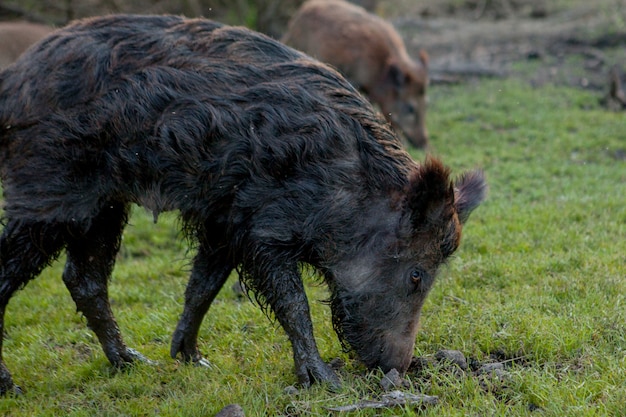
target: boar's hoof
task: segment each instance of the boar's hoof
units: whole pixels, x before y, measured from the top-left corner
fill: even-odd
[[[208,368],[212,368],[212,366],[211,362],[207,359],[203,357],[199,357],[199,358],[193,361],[194,365],[194,366]]]
[[[125,351],[119,353],[114,360],[111,361],[115,367],[123,369],[134,363],[141,362],[150,365],[156,365],[156,362],[149,359],[140,353],[136,350],[131,348],[125,348]]]
[[[172,359],[176,359],[180,356],[180,360],[185,363],[192,363],[198,366],[211,367],[210,362],[202,356],[197,347],[196,343],[188,341],[186,336],[186,332],[177,328],[173,335],[170,350],[170,355]]]
[[[15,385],[10,374],[8,370],[3,363],[0,363],[0,396],[20,395],[24,393],[19,386]]]
[[[10,388],[9,386],[8,389],[2,388],[0,388],[0,396],[4,396],[8,397],[15,396],[15,397],[20,396],[24,393],[21,387],[18,386],[14,384],[12,384]]]
[[[170,356],[175,359],[180,355],[182,362],[187,363],[193,363],[195,366],[207,368],[212,368],[210,361],[203,357],[195,345],[191,343],[185,343],[185,332],[177,330],[173,336],[170,352]],[[195,346],[189,350],[186,346]]]
[[[332,391],[338,391],[341,387],[341,382],[336,374],[329,365],[321,361],[319,363],[311,364],[304,364],[297,366],[296,373],[298,378],[299,384],[305,387],[310,387],[312,383],[317,382],[326,385]]]
[[[4,380],[0,384],[0,396],[8,396],[6,397],[15,396],[19,396],[23,394],[23,390],[12,382],[12,381],[6,385]]]

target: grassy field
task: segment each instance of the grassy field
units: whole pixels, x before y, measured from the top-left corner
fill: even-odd
[[[439,404],[418,409],[364,410],[349,415],[465,416],[470,415],[623,416],[626,397],[626,115],[606,111],[598,105],[598,95],[574,89],[551,87],[534,89],[519,81],[497,80],[457,86],[431,88],[429,122],[434,152],[456,171],[482,166],[490,185],[489,199],[470,217],[458,255],[442,271],[424,309],[414,355],[428,359],[441,349],[457,349],[473,362],[506,362],[504,378],[482,378],[435,363],[419,372],[407,374],[413,392],[439,396]],[[190,254],[178,237],[175,215],[164,215],[155,226],[150,215],[137,208],[126,232],[111,286],[112,304],[127,343],[158,363],[154,366],[141,364],[123,372],[112,370],[61,281],[62,259],[15,296],[7,308],[4,358],[17,383],[26,390],[22,397],[0,399],[0,416],[211,416],[229,403],[239,403],[249,415],[329,416],[328,407],[377,398],[381,393],[379,372],[367,372],[343,352],[333,332],[328,307],[317,301],[326,298],[325,289],[313,278],[307,278],[319,346],[324,359],[341,358],[347,363],[340,371],[345,387],[335,394],[319,386],[293,393],[284,389],[295,383],[290,344],[279,325],[268,320],[250,300],[238,296],[231,288],[233,276],[212,307],[201,329],[200,348],[213,364],[212,370],[183,365],[169,358],[169,341],[182,307]],[[422,159],[425,154],[414,151],[415,158]]]

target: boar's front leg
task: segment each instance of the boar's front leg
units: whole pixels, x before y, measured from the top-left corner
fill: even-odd
[[[172,338],[170,354],[172,358],[176,358],[180,352],[183,361],[192,362],[199,365],[208,366],[209,362],[202,357],[197,347],[197,338],[201,323],[211,304],[228,277],[233,268],[232,264],[228,260],[228,254],[226,249],[216,250],[210,250],[208,244],[202,243],[196,256],[190,279],[186,289],[184,309]]]
[[[113,316],[108,297],[108,281],[114,265],[116,255],[120,247],[121,235],[127,220],[127,208],[122,204],[106,204],[106,206],[92,222],[88,231],[80,234],[75,233],[67,238],[67,259],[63,276],[63,280],[79,310],[86,317],[88,326],[97,336],[105,354],[110,362],[118,368],[137,360],[148,361],[135,350],[126,347],[124,343],[118,326]]]
[[[275,265],[268,267],[269,271],[253,278],[255,288],[269,304],[279,322],[289,337],[292,346],[296,373],[300,384],[307,387],[314,382],[328,383],[333,390],[340,387],[339,379],[332,369],[321,358],[314,338],[313,329],[308,302],[297,264],[289,265]],[[273,259],[280,259],[279,255]]]

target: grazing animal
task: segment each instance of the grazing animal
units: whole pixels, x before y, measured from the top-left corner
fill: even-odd
[[[281,41],[337,68],[349,80],[379,106],[386,119],[400,132],[404,134],[409,143],[418,148],[425,148],[429,144],[425,121],[426,109],[426,91],[428,83],[428,55],[422,50],[419,55],[419,62],[414,61],[407,53],[403,40],[390,23],[360,7],[340,0],[310,0],[305,2],[289,22],[287,31]]]
[[[188,362],[205,363],[196,343],[203,316],[234,268],[261,305],[271,310],[290,338],[298,381],[304,385],[317,381],[338,385],[339,379],[318,353],[300,271],[302,263],[315,267],[330,287],[334,329],[368,367],[406,371],[411,358],[420,310],[440,265],[458,248],[463,223],[483,198],[485,183],[481,171],[467,172],[454,183],[447,168],[435,158],[416,164],[370,104],[335,70],[268,37],[243,28],[224,26],[212,21],[171,16],[114,15],[77,21],[45,38],[0,74],[0,172],[4,193],[4,228],[0,241],[0,335],[6,306],[13,293],[39,274],[64,248],[67,259],[62,279],[112,365],[123,366],[143,357],[125,345],[108,302],[107,285],[132,203],[139,204],[155,214],[177,209],[185,232],[197,245],[183,310],[171,343],[171,355]],[[18,391],[6,366],[0,362],[0,391]]]
[[[20,21],[14,22],[0,22],[0,69],[6,67],[12,63],[29,47],[33,44],[53,31],[55,29],[45,25]]]

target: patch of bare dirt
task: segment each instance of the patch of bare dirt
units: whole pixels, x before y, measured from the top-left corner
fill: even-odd
[[[536,0],[525,1],[503,0],[469,0],[462,2],[443,2],[427,1],[418,6],[411,6],[409,2],[401,0],[393,5],[389,2],[379,3],[379,12],[386,14],[403,36],[411,54],[415,56],[422,47],[430,55],[432,82],[459,82],[478,77],[518,77],[538,86],[548,84],[567,85],[609,92],[611,71],[615,71],[623,83],[626,66],[626,0],[605,0],[583,3],[571,2],[573,6],[558,8],[551,6],[552,2]]]

